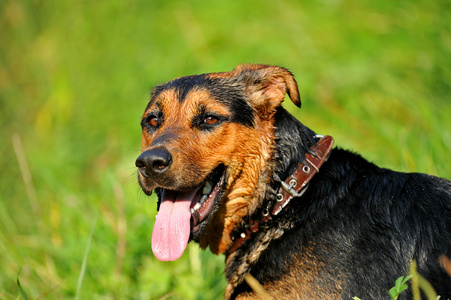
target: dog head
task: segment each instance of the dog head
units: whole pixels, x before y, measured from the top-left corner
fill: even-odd
[[[287,93],[297,106],[301,105],[297,85],[291,73],[284,68],[261,65],[240,65],[231,72],[205,74],[178,78],[154,88],[151,98],[142,118],[142,153],[136,161],[139,182],[144,192],[149,195],[156,189],[160,200],[160,206],[152,237],[152,250],[159,260],[176,260],[182,255],[190,239],[199,242],[202,248],[209,246],[213,253],[224,253],[232,243],[231,234],[244,218],[253,213],[263,200],[265,186],[269,183],[274,166],[274,115]]]

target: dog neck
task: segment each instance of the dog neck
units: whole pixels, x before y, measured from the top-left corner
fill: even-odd
[[[267,187],[266,198],[259,210],[249,217],[247,224],[236,232],[233,243],[226,253],[226,275],[229,281],[229,285],[226,291],[226,298],[233,293],[235,287],[243,281],[245,276],[249,272],[252,265],[257,262],[261,254],[267,247],[270,241],[280,238],[286,230],[291,229],[292,223],[284,220],[287,214],[283,210],[289,204],[291,199],[300,197],[305,190],[310,180],[317,172],[330,153],[333,143],[333,138],[329,136],[322,138],[319,142],[315,133],[294,118],[281,107],[275,117],[276,137],[276,147],[273,159],[276,163],[272,183]],[[242,247],[250,238],[258,243],[247,243],[246,247]],[[277,226],[266,226],[270,221],[273,225],[277,222]],[[294,180],[297,183],[295,187]]]
[[[284,180],[280,182],[280,187],[277,192],[276,201],[272,208],[266,207],[257,219],[249,218],[249,222],[240,233],[238,237],[234,239],[234,242],[228,250],[229,254],[235,251],[247,241],[252,234],[258,231],[268,222],[279,215],[292,199],[301,197],[307,189],[309,181],[312,179],[315,174],[319,172],[319,169],[327,159],[334,143],[334,139],[330,136],[324,136],[319,140],[317,144],[311,147],[305,155],[304,161],[299,163],[298,164],[294,172]]]

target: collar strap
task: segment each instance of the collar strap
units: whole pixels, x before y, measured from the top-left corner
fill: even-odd
[[[330,136],[323,136],[318,142],[316,146],[310,148],[311,152],[306,152],[304,161],[298,165],[294,173],[282,182],[277,195],[276,201],[271,214],[274,216],[278,215],[282,210],[293,198],[300,197],[305,193],[308,184],[315,174],[319,172],[319,169],[327,159],[334,143],[334,139]]]
[[[251,234],[257,232],[260,226],[267,222],[280,213],[283,209],[292,199],[301,197],[305,192],[307,190],[308,184],[315,174],[318,173],[321,166],[328,158],[335,140],[330,136],[325,136],[320,139],[316,145],[311,147],[309,151],[305,155],[304,161],[298,165],[294,172],[286,179],[282,181],[276,197],[276,202],[271,210],[265,210],[261,218],[254,220],[249,217],[249,223],[245,225],[245,229],[239,236],[235,238],[233,244],[228,250],[229,255],[237,249],[249,238]]]

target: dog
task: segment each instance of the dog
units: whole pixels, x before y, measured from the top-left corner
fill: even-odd
[[[388,291],[399,277],[408,274],[411,261],[416,260],[418,272],[431,283],[442,299],[451,298],[451,278],[438,263],[440,256],[451,257],[451,181],[419,173],[401,173],[381,168],[352,152],[333,147],[334,141],[330,136],[320,136],[297,120],[281,106],[286,94],[298,108],[301,103],[297,84],[291,72],[282,67],[246,64],[237,66],[233,71],[181,77],[155,87],[142,118],[142,153],[136,160],[139,184],[146,195],[157,192],[159,209],[152,235],[152,251],[160,261],[174,261],[182,255],[189,241],[195,241],[204,249],[208,247],[214,254],[225,254],[225,273],[228,283],[225,293],[225,299],[260,299],[244,278],[250,274],[258,281],[267,293],[276,299],[351,299],[356,296],[362,299],[389,299]],[[398,299],[412,299],[410,287]]]

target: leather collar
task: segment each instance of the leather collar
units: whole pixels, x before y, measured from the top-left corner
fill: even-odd
[[[307,190],[308,184],[315,174],[318,173],[321,166],[328,158],[335,140],[330,136],[324,136],[319,140],[317,144],[311,147],[309,151],[305,154],[305,158],[303,162],[299,163],[295,171],[282,182],[277,194],[275,206],[273,206],[271,210],[265,210],[260,218],[255,220],[249,217],[249,223],[245,225],[245,230],[241,232],[239,236],[235,238],[233,243],[227,252],[230,254],[239,248],[251,235],[253,233],[257,232],[262,225],[278,215],[292,199],[301,197],[305,192]]]

